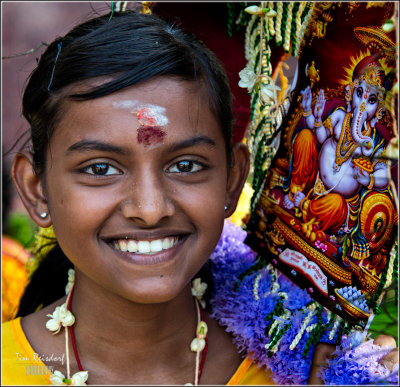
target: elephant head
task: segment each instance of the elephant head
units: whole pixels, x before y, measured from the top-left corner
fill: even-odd
[[[355,87],[351,104],[352,108],[351,131],[351,135],[354,142],[361,147],[364,155],[369,156],[372,152],[372,138],[362,134],[362,130],[367,128],[367,123],[371,124],[374,117],[377,111],[378,105],[378,97],[375,88],[368,86],[364,80],[360,83],[355,85]]]
[[[372,138],[362,133],[362,129],[367,129],[367,126],[374,127],[377,121],[381,118],[384,111],[384,104],[385,90],[382,85],[385,77],[385,74],[378,61],[372,60],[368,57],[362,60],[356,67],[353,74],[353,80],[351,87],[347,88],[347,92],[352,91],[352,95],[351,102],[348,100],[348,110],[352,111],[351,126],[351,136],[353,141],[361,147],[363,155],[368,156],[372,153],[373,147]]]

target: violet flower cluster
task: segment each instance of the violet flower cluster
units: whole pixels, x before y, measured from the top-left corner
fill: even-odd
[[[302,326],[307,313],[307,305],[313,300],[310,295],[282,274],[278,274],[277,279],[269,268],[264,267],[246,276],[239,281],[240,275],[256,263],[256,254],[243,242],[247,233],[227,220],[219,242],[211,257],[213,264],[213,276],[215,293],[210,302],[213,311],[212,316],[231,333],[239,351],[250,356],[259,367],[264,366],[272,371],[272,379],[277,384],[307,384],[315,347],[312,343],[307,355],[303,357],[303,351],[311,332],[305,331],[294,349],[289,348]],[[337,355],[323,371],[322,378],[326,384],[397,384],[398,374],[395,370],[391,373],[377,362],[390,351],[372,344],[372,340],[357,346],[355,344],[355,339],[359,331],[342,337],[341,347],[337,347]],[[274,310],[278,300],[282,302],[285,309],[290,311],[289,320],[277,315],[273,318],[282,320],[281,327],[291,324],[280,340],[278,350],[269,357],[267,355],[268,351],[264,346],[271,341],[265,332],[269,322],[264,319]],[[329,327],[319,338],[319,342],[336,343],[337,331],[330,339],[329,312],[322,307],[320,318]],[[315,313],[310,320],[308,325],[316,324],[318,319]],[[258,277],[257,287],[255,296],[255,283]],[[238,291],[234,288],[239,283]],[[281,296],[286,292],[287,298]]]

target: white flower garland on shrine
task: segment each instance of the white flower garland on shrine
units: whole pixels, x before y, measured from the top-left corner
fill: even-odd
[[[268,20],[268,24],[269,32],[270,36],[274,36],[275,34],[274,22],[273,18],[269,18]],[[271,9],[275,8],[274,7],[274,3],[271,1],[269,1],[268,6]]]
[[[251,99],[251,120],[246,137],[247,145],[251,152],[250,157],[250,176],[253,175],[253,183],[254,195],[252,200],[251,213],[260,197],[263,187],[261,176],[266,173],[274,157],[279,140],[278,136],[273,141],[269,141],[274,135],[275,129],[280,126],[283,117],[280,106],[287,110],[289,105],[288,101],[279,101],[277,93],[280,89],[275,83],[271,77],[273,71],[270,59],[271,53],[270,43],[274,36],[276,44],[283,44],[284,51],[290,52],[292,44],[291,30],[295,30],[296,40],[292,45],[298,54],[307,27],[310,20],[314,4],[305,2],[293,2],[285,3],[268,1],[244,8],[246,12],[252,15],[247,25],[245,36],[245,57],[248,65],[239,73],[240,78],[239,86],[247,89]],[[282,26],[284,10],[285,10],[286,20]],[[281,96],[286,96],[288,90],[284,90]],[[307,6],[307,15],[303,15]],[[257,164],[257,169],[255,172],[255,164]],[[284,37],[281,36],[284,30]]]
[[[390,257],[389,261],[387,274],[386,281],[383,288],[384,289],[388,288],[391,284],[392,283],[392,279],[393,273],[394,263],[397,253],[397,241],[392,247],[391,251],[390,252]]]
[[[280,44],[282,41],[281,27],[283,12],[283,4],[282,2],[278,2],[277,5],[277,16],[275,22],[275,29],[276,35],[275,39],[277,44]]]
[[[292,17],[292,13],[294,5],[294,2],[290,2],[288,8],[288,14],[286,24],[285,34],[284,43],[284,50],[289,53],[291,41],[291,29]]]
[[[311,6],[308,9],[308,11],[302,23],[300,23],[301,17],[300,13],[299,15],[298,13],[298,21],[297,25],[300,25],[300,30],[296,29],[297,43],[296,48],[293,54],[296,58],[299,56],[300,51],[305,32],[309,24],[313,11],[315,4],[311,2]],[[305,6],[304,2],[300,4],[304,4],[304,8]]]

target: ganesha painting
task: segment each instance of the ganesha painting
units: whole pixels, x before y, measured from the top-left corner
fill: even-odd
[[[390,155],[396,133],[392,95],[390,91],[393,84],[393,65],[397,44],[378,26],[348,23],[344,29],[336,23],[336,33],[332,21],[331,36],[328,24],[325,37],[316,36],[311,44],[305,47],[298,68],[298,82],[287,117],[283,123],[281,143],[267,175],[262,193],[255,214],[248,224],[249,232],[247,243],[313,296],[316,300],[352,323],[364,326],[373,311],[372,306],[379,304],[375,293],[380,292],[393,273],[394,248],[398,221],[396,182],[392,179],[397,172]],[[334,41],[338,30],[348,34],[345,39]]]

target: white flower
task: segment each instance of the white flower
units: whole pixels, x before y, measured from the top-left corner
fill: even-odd
[[[243,88],[247,88],[249,92],[252,90],[256,81],[256,75],[253,70],[246,66],[244,69],[239,72],[240,80],[238,84],[239,86]]]
[[[254,15],[262,15],[263,13],[268,17],[272,17],[276,16],[277,13],[273,10],[268,8],[262,8],[255,5],[251,6],[249,6],[245,8],[245,12]]]
[[[208,286],[207,283],[201,282],[201,280],[200,278],[196,278],[196,279],[192,281],[192,287],[191,289],[192,295],[198,298],[203,296]]]
[[[68,282],[65,288],[65,292],[67,296],[68,295],[72,288],[74,284],[75,278],[75,273],[74,269],[69,269],[68,272]]]
[[[260,15],[263,9],[255,5],[252,6],[249,6],[245,8],[245,12],[254,15]]]
[[[88,371],[81,371],[74,374],[71,379],[72,379],[72,385],[86,385],[86,383],[85,383],[88,378]]]
[[[69,282],[68,282],[65,288],[65,293],[67,296],[70,292],[73,286],[73,283]]]
[[[75,273],[74,268],[73,270],[72,268],[68,270],[68,281],[73,283],[75,280]]]
[[[271,18],[276,16],[277,14],[277,12],[272,9],[270,9],[267,13],[266,11],[266,16]]]
[[[205,339],[207,335],[208,331],[208,327],[206,323],[207,322],[201,321],[198,324],[196,334],[197,332],[197,338],[201,339]]]
[[[65,385],[64,381],[65,377],[61,372],[56,370],[51,376],[50,374],[50,380],[53,385]]]
[[[260,89],[260,93],[262,101],[266,104],[268,104],[275,101],[275,92],[280,90],[281,90],[280,87],[277,86],[272,83],[266,85],[262,85]]]
[[[200,351],[198,352],[202,351],[205,347],[205,339],[200,339],[196,337],[196,338],[193,339],[190,346],[191,350],[191,351],[195,352]]]
[[[87,384],[85,383],[88,378],[88,372],[86,371],[81,371],[74,374],[71,378],[72,379],[68,379],[59,371],[55,371],[53,372],[55,373],[50,376],[50,380],[53,385],[74,385],[78,386],[85,385]]]
[[[71,312],[67,308],[66,302],[61,307],[57,306],[53,314],[49,314],[46,316],[51,318],[46,324],[46,328],[52,331],[56,334],[59,332],[62,326],[66,327],[74,324],[75,318]]]
[[[382,27],[382,30],[388,33],[389,33],[395,28],[395,24],[394,24],[393,20],[390,19],[386,21]]]

